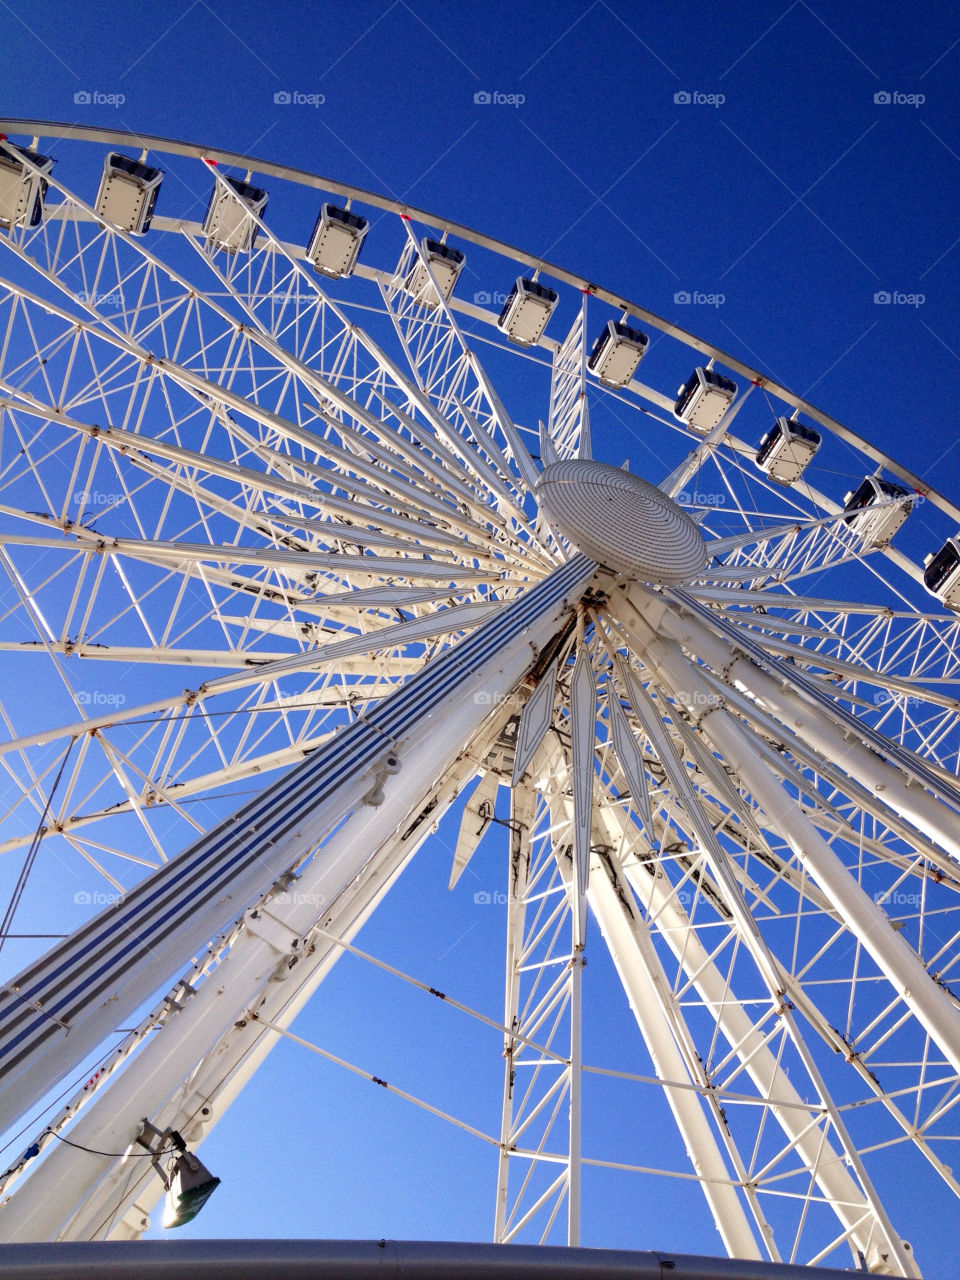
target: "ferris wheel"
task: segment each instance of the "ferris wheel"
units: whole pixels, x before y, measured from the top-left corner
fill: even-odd
[[[277,1044],[293,1040],[457,1127],[495,1160],[488,1210],[496,1242],[581,1242],[594,1171],[692,1186],[730,1256],[918,1275],[909,1222],[893,1219],[880,1188],[892,1162],[953,1214],[960,1184],[949,1162],[960,1132],[960,730],[957,680],[960,510],[865,440],[746,365],[613,292],[454,223],[328,179],[203,147],[88,128],[0,121],[0,528],[4,760],[0,1117],[8,1138],[0,1196],[0,1239],[138,1239],[163,1191],[186,1218],[217,1185],[195,1153]],[[345,954],[485,1028],[498,1111],[477,1123],[290,1027]],[[492,1009],[363,948],[360,931],[446,816],[456,834],[448,889],[463,901],[479,858],[498,859],[505,930],[500,1003]],[[595,1126],[590,1104],[603,1077],[640,1091],[617,1125]],[[673,1124],[689,1163],[667,1167],[635,1117],[659,1112]],[[591,1018],[592,960],[622,994],[615,1028]]]

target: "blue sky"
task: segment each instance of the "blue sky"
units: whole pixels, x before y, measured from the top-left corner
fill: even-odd
[[[295,165],[433,210],[604,283],[770,373],[952,495],[958,491],[960,230],[960,18],[947,4],[821,6],[804,3],[446,3],[249,3],[29,4],[0,2],[0,114],[109,126],[204,143]],[[467,1140],[291,1045],[283,1045],[203,1149],[224,1184],[193,1229],[199,1235],[409,1236],[483,1238],[492,1224],[494,1160]],[[392,1060],[414,1093],[424,1079],[440,1079],[438,1103],[489,1129],[478,1063],[488,1054],[496,1078],[498,1039],[364,970],[348,956],[297,1030],[375,1071],[388,1038]],[[441,987],[470,978],[496,1008],[501,988],[502,920],[490,907],[453,913],[445,890],[453,830],[443,828],[362,942],[373,952],[404,955],[403,966]],[[628,1213],[599,1175],[590,1175],[584,1244],[717,1250],[718,1238],[696,1199],[645,1185]],[[949,1230],[914,1243],[931,1276],[949,1265],[959,1226],[955,1213]],[[629,1017],[623,998],[602,994],[603,959],[599,954],[587,982],[596,985],[600,1026]],[[497,850],[484,847],[463,896],[501,884]],[[883,1188],[895,1220],[913,1193],[893,1176]],[[617,464],[630,449],[610,434],[600,455]],[[680,1142],[664,1133],[664,1163],[683,1164]],[[601,1102],[614,1114],[624,1101],[612,1084]],[[378,1156],[386,1148],[403,1157],[387,1170]],[[424,1035],[402,1038],[408,1015]]]
[[[6,5],[3,64],[9,114],[103,124],[211,143],[335,176],[444,214],[614,286],[762,367],[880,443],[895,445],[908,419],[924,423],[913,444],[917,470],[931,469],[956,417],[948,389],[956,360],[957,229],[956,20],[946,6],[922,5],[907,18],[894,7],[867,11],[850,6],[830,18],[805,3],[769,5],[430,4],[274,5],[212,6],[198,0],[180,5],[139,5],[118,23],[112,5]],[[879,292],[923,297],[923,303],[874,304]],[[722,303],[675,304],[677,293],[723,297]],[[278,92],[325,101],[276,104]],[[523,102],[474,102],[483,93]],[[875,102],[876,94],[924,101]]]

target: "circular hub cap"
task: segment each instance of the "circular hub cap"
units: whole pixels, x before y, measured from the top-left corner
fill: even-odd
[[[708,558],[705,543],[694,521],[673,501],[653,485],[623,470],[590,459],[555,462],[546,468],[537,483],[535,493],[546,519],[586,556],[636,580],[649,583],[678,584],[689,580],[703,568]]]

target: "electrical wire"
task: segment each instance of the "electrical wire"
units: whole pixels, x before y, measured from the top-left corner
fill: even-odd
[[[177,1151],[177,1147],[171,1147],[158,1151],[149,1151],[139,1152],[130,1150],[123,1152],[107,1152],[77,1143],[51,1130],[51,1135],[59,1141],[74,1148],[88,1153],[110,1158],[131,1158],[135,1157],[153,1159]]]

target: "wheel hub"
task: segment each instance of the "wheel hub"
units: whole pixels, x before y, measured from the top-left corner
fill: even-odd
[[[679,506],[655,486],[625,470],[591,460],[569,460],[551,464],[543,471],[534,491],[546,519],[586,555],[601,564],[642,583],[677,584],[690,580],[705,566],[708,557],[705,542],[695,522]]]

